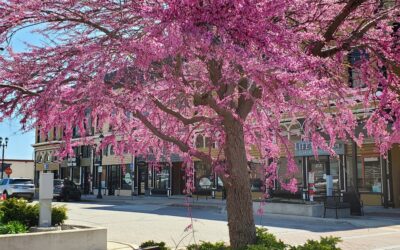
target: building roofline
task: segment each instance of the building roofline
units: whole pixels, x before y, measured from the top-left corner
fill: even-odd
[[[34,160],[30,159],[4,159],[4,162],[10,161],[19,162],[34,162]]]

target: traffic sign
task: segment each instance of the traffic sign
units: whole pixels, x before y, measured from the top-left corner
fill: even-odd
[[[8,176],[12,174],[12,169],[9,167],[5,169],[5,172]]]
[[[44,170],[48,170],[49,169],[49,165],[50,164],[46,163],[44,165]]]

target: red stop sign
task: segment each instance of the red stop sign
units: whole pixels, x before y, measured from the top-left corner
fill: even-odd
[[[5,169],[5,173],[8,175],[11,175],[12,173],[12,169],[9,167]]]

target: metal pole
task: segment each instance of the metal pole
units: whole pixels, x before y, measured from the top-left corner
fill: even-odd
[[[3,145],[0,145],[2,148],[2,156],[1,171],[1,179],[3,179],[4,173],[4,158],[5,144],[1,144]]]
[[[103,198],[101,192],[101,178],[102,172],[99,171],[100,168],[102,168],[102,149],[100,149],[100,166],[98,168],[98,175],[99,179],[98,192],[97,198],[100,199],[102,199]]]
[[[131,182],[131,192],[132,200],[135,193],[134,190],[135,180],[134,176],[135,162],[135,157],[133,153],[132,156],[130,169],[131,175],[132,184]]]

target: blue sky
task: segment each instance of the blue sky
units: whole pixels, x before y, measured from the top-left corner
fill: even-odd
[[[19,120],[15,118],[6,120],[0,123],[0,137],[8,137],[9,141],[8,146],[5,151],[5,159],[33,159],[33,150],[32,145],[34,141],[35,136],[34,131],[21,131],[21,125],[19,124]],[[38,35],[30,33],[32,29],[25,29],[16,33],[12,40],[10,44],[15,51],[23,51],[27,49],[24,43],[28,43],[37,45],[40,44],[41,37]],[[0,51],[3,55],[5,53]]]

